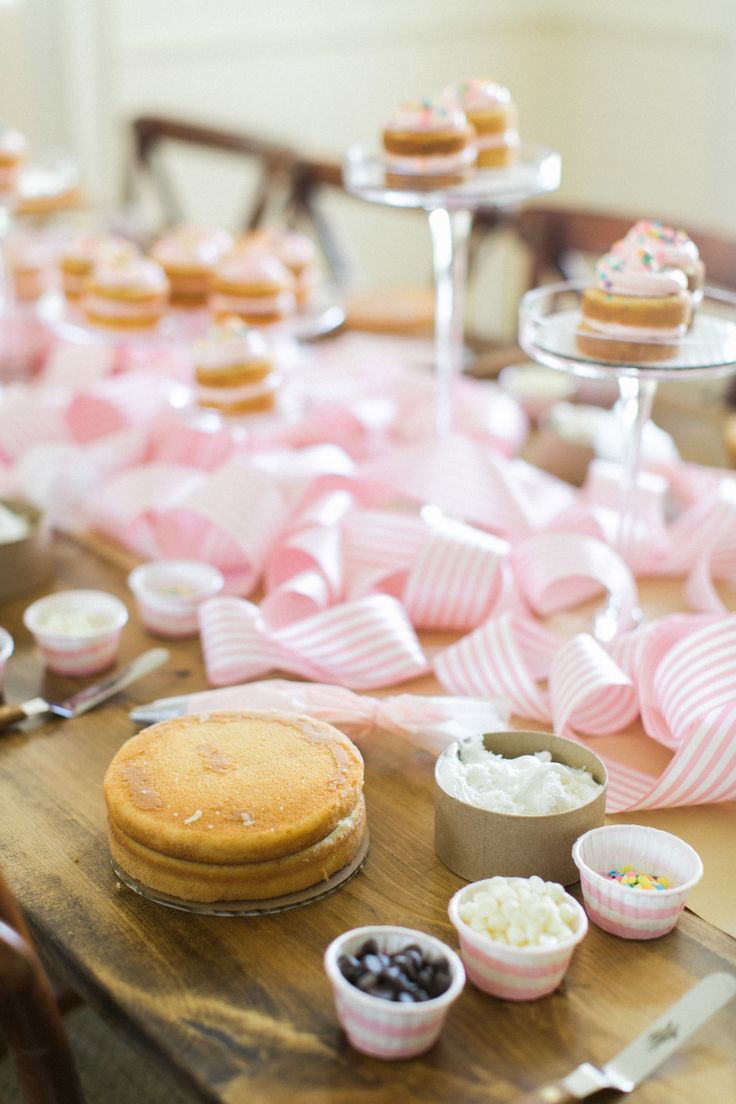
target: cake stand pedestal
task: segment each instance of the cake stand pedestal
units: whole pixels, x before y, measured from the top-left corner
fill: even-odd
[[[449,434],[453,427],[453,386],[461,371],[463,354],[464,302],[469,237],[474,213],[481,209],[501,209],[515,206],[535,195],[556,190],[560,182],[561,164],[559,154],[542,147],[523,145],[517,164],[509,168],[477,170],[461,185],[439,189],[387,186],[384,162],[378,153],[359,146],[349,149],[343,168],[344,185],[348,192],[366,201],[393,207],[422,209],[427,212],[432,248],[435,289],[435,423],[438,436]]]
[[[616,347],[621,345],[620,339],[595,334],[603,353],[608,342],[612,356],[596,358],[581,352],[578,344],[581,322],[581,296],[588,282],[573,281],[533,289],[522,298],[519,314],[519,343],[526,353],[540,364],[583,378],[616,378],[619,392],[618,408],[621,425],[621,474],[614,545],[624,558],[634,542],[637,517],[637,488],[644,428],[648,421],[659,381],[716,378],[736,373],[736,295],[723,289],[706,287],[692,326],[677,342],[677,355],[665,359],[661,356],[663,344],[672,347],[673,341],[637,340],[644,353],[638,362],[620,363],[616,358]],[[598,640],[612,640],[629,626],[622,624],[620,611],[613,597],[596,618],[594,630]]]

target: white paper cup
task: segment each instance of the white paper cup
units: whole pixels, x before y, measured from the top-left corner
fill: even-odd
[[[428,1050],[438,1039],[450,1006],[461,993],[465,982],[465,973],[459,956],[441,941],[420,931],[397,926],[365,926],[342,933],[327,947],[324,957],[325,970],[332,985],[338,1018],[350,1042],[357,1050],[377,1058],[393,1060],[411,1058]],[[393,954],[412,944],[418,944],[427,959],[434,961],[445,959],[449,965],[451,982],[444,994],[426,1001],[413,1003],[398,1003],[364,993],[344,977],[337,964],[342,955],[355,953],[368,939],[374,939],[380,952]]]
[[[0,700],[2,700],[4,689],[4,677],[6,664],[13,652],[14,644],[12,636],[4,629],[0,627]]]
[[[565,901],[573,907],[578,917],[576,931],[571,931],[569,937],[552,947],[524,946],[516,947],[495,941],[488,935],[474,930],[460,916],[460,906],[492,880],[485,879],[464,887],[451,898],[448,908],[449,917],[457,931],[463,960],[468,980],[485,992],[498,998],[517,1001],[526,1001],[538,999],[554,991],[563,980],[576,946],[584,937],[588,929],[588,921],[584,910],[574,898],[565,893]],[[510,878],[511,883],[524,882],[528,879]]]
[[[216,568],[199,560],[155,560],[135,568],[128,577],[128,584],[135,597],[140,617],[147,630],[156,635],[168,638],[182,638],[196,635],[198,631],[198,608],[201,603],[219,592],[224,584],[223,574]]]
[[[96,590],[68,590],[49,595],[31,604],[24,612],[24,624],[33,635],[48,668],[55,673],[70,677],[84,677],[106,669],[116,663],[121,632],[128,619],[128,611],[124,603],[112,594]]]
[[[658,938],[673,929],[685,904],[689,890],[700,880],[703,870],[702,861],[694,849],[675,835],[643,825],[616,824],[597,828],[585,833],[574,844],[572,854],[579,871],[586,911],[593,922],[605,931],[624,938],[641,940]],[[624,866],[632,866],[642,872],[667,876],[672,883],[672,889],[639,891],[605,876],[612,870],[619,870]]]

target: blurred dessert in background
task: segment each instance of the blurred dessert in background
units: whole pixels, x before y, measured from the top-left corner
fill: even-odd
[[[137,247],[125,238],[101,232],[84,232],[70,240],[62,251],[59,262],[63,292],[68,300],[74,303],[80,299],[85,287],[85,283],[97,263],[112,255],[119,257],[126,253],[135,257],[138,253]]]
[[[282,375],[276,369],[273,353],[261,332],[251,327],[236,316],[228,316],[211,328],[206,336],[195,343],[193,352],[196,402],[199,406],[214,409],[228,415],[272,410]]]
[[[163,268],[154,261],[126,250],[106,255],[103,260],[96,264],[85,282],[82,303],[83,314],[89,324],[107,329],[136,330],[154,329],[169,306],[169,283]]]
[[[460,106],[446,102],[426,100],[401,105],[382,131],[383,155],[386,172],[386,182],[391,187],[429,189],[455,185],[463,182],[475,165],[477,152],[475,131]]]
[[[232,250],[234,242],[231,234],[221,229],[208,229],[187,225],[180,225],[161,236],[154,244],[150,251],[151,258],[161,265],[169,280],[171,291],[171,304],[178,307],[195,308],[206,306],[212,286],[215,268],[225,255]]]
[[[18,228],[13,228],[7,242],[7,258],[15,292],[16,299],[21,302],[34,302],[46,292],[57,285],[59,280],[58,265],[59,257],[63,247],[63,240],[60,235],[46,230]]]
[[[623,239],[613,245],[612,250],[616,254],[625,256],[642,251],[650,255],[656,264],[663,268],[672,268],[680,270],[685,274],[694,305],[698,304],[702,299],[705,276],[705,267],[699,253],[698,247],[685,231],[668,227],[659,220],[639,220],[632,226]]]
[[[27,155],[28,144],[24,135],[16,129],[0,124],[0,202],[14,200],[17,194],[20,171]]]
[[[242,245],[222,260],[215,270],[209,305],[216,319],[222,319],[229,315],[236,315],[244,321],[254,325],[267,325],[283,321],[294,313],[296,306],[292,275],[280,259],[258,243]]]
[[[454,104],[464,111],[468,121],[476,130],[477,164],[478,168],[498,168],[511,166],[518,158],[519,138],[517,123],[517,110],[509,89],[494,81],[483,78],[471,78],[444,90],[442,97],[446,102]]]

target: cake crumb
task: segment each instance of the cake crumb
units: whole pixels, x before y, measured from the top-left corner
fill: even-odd
[[[202,817],[202,810],[197,809],[192,815],[184,819],[183,823],[188,824],[193,823]]]

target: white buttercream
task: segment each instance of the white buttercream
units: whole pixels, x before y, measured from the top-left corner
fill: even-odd
[[[638,297],[665,297],[678,294],[687,290],[687,279],[683,273],[677,269],[660,267],[645,251],[638,249],[624,254],[611,252],[603,256],[598,262],[595,269],[595,282],[598,288],[616,295]]]
[[[435,132],[450,130],[465,130],[468,125],[464,112],[457,104],[427,100],[420,102],[407,103],[400,106],[384,128],[389,131],[414,133]]]
[[[256,315],[267,315],[274,314],[285,315],[291,313],[295,308],[295,299],[293,293],[285,290],[272,295],[265,295],[252,297],[240,296],[224,293],[217,293],[211,297],[210,304],[212,310],[216,313],[232,312]]]
[[[639,220],[627,233],[624,238],[613,246],[613,252],[626,254],[642,249],[649,252],[656,263],[662,267],[676,267],[689,268],[699,260],[699,249],[684,231],[668,227],[658,220]]]
[[[164,266],[185,267],[193,266],[209,268],[213,267],[232,249],[234,242],[231,234],[221,229],[207,229],[191,226],[179,226],[158,240],[151,250],[151,257]]]
[[[436,174],[461,170],[475,163],[476,157],[476,147],[473,143],[461,150],[447,155],[417,156],[403,156],[386,152],[385,157],[385,162],[388,169],[393,171],[418,174]]]
[[[221,370],[235,364],[245,363],[255,360],[264,360],[269,354],[269,346],[259,331],[248,326],[238,318],[234,317],[223,320],[221,324],[211,327],[206,336],[194,343],[194,360],[197,368],[205,370]]]

